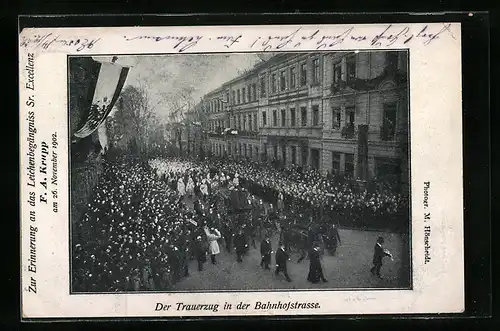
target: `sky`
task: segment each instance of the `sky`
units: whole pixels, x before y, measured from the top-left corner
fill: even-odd
[[[145,88],[148,92],[153,106],[160,117],[166,119],[169,113],[166,100],[175,100],[184,92],[192,96],[193,102],[199,102],[202,96],[239,75],[245,70],[252,68],[255,64],[261,61],[256,54],[234,54],[192,55],[184,54],[182,55],[140,56],[128,56],[118,57],[116,63],[131,66],[124,87],[131,85]]]

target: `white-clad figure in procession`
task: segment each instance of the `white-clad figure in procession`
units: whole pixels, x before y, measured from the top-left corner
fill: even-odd
[[[191,176],[188,178],[188,182],[186,186],[186,192],[191,198],[194,192],[194,182]]]
[[[215,175],[213,179],[210,182],[212,190],[216,189],[218,188],[220,183],[219,182],[219,176],[217,175]]]
[[[186,189],[183,181],[180,177],[177,183],[177,189],[179,196],[184,197],[184,196],[186,193]]]
[[[221,238],[221,234],[218,229],[213,228],[209,229],[206,225],[204,229],[209,245],[209,253],[211,256],[211,260],[212,264],[217,264],[216,257],[220,252],[220,249],[217,240]]]
[[[200,190],[204,197],[208,196],[208,188],[205,178],[204,180],[203,178],[202,183],[200,187]]]
[[[236,187],[240,186],[239,185],[239,175],[237,174],[235,174],[233,181],[233,185]]]

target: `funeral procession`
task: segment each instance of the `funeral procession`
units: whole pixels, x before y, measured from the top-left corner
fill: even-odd
[[[69,57],[68,84],[68,109],[70,156],[70,276],[72,293],[237,291],[370,289],[409,289],[412,285],[409,153],[408,53],[404,51],[337,51],[309,53],[273,53],[80,56]]]

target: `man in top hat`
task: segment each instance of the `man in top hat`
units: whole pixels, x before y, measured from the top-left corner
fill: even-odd
[[[380,236],[379,236],[377,240],[377,242],[374,247],[373,266],[370,270],[372,274],[378,276],[376,277],[382,278],[380,274],[380,270],[382,266],[382,262],[384,257],[388,257],[393,258],[391,253],[387,250],[383,248],[384,238]]]
[[[238,232],[234,239],[234,244],[236,251],[237,256],[237,260],[238,262],[242,262],[242,257],[245,253],[247,248],[246,237],[244,232],[242,228],[239,228]]]
[[[288,282],[292,282],[287,272],[287,262],[289,258],[289,254],[285,251],[285,247],[282,242],[281,243],[280,241],[278,250],[277,250],[275,259],[276,261],[276,267],[275,274],[278,275],[282,271],[285,277]]]
[[[316,241],[313,245],[313,246],[310,252],[310,262],[309,273],[307,279],[310,282],[315,284],[322,280],[323,282],[327,282],[326,278],[324,276],[321,263],[320,256],[320,250],[319,243]]]
[[[267,232],[265,237],[262,241],[260,246],[261,256],[262,256],[261,263],[261,267],[267,270],[270,270],[269,265],[271,261],[271,259],[272,247],[270,242],[269,235],[268,236]]]
[[[335,224],[332,224],[328,236],[329,245],[331,250],[331,254],[334,255],[336,254],[336,250],[339,244],[340,245],[341,245],[341,241],[339,233],[338,228]]]
[[[198,263],[198,270],[201,271],[203,270],[203,265],[206,261],[206,251],[202,241],[202,237],[197,235],[196,240],[194,247],[194,254]]]
[[[234,236],[233,233],[231,225],[229,224],[229,220],[226,220],[223,224],[222,226],[222,230],[226,248],[227,252],[231,252],[231,247],[232,237]]]

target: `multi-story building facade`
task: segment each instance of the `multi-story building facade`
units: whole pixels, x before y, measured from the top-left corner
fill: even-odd
[[[366,179],[389,174],[400,175],[404,182],[408,181],[408,70],[408,53],[404,51],[364,52],[283,53],[257,65],[246,73],[224,84],[204,97],[205,109],[208,114],[207,129],[210,133],[208,145],[214,155],[250,158],[256,160],[276,160],[286,165],[293,164],[310,166],[322,171],[343,174],[360,179]]]

